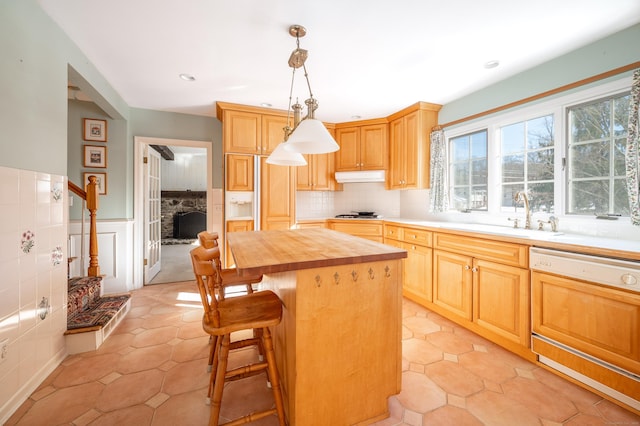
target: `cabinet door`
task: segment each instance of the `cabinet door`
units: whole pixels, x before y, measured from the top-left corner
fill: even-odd
[[[336,140],[340,146],[340,149],[335,153],[336,171],[351,171],[360,170],[360,130],[357,126],[352,128],[344,128],[336,129]]]
[[[253,220],[232,220],[226,222],[226,233],[236,232],[240,232],[253,231],[254,227],[254,223]],[[226,247],[226,254],[225,263],[227,268],[235,267],[235,263],[232,256],[231,251],[228,245]]]
[[[530,298],[529,273],[527,269],[519,268],[476,259],[473,266],[473,321],[482,327],[526,347],[530,347]]]
[[[360,164],[362,170],[379,170],[388,168],[388,136],[387,138],[388,129],[387,124],[366,125],[360,128]]]
[[[403,146],[404,166],[403,187],[407,189],[414,189],[418,188],[418,173],[419,175],[418,165],[423,163],[419,162],[419,133],[420,129],[419,110],[403,117],[404,131],[404,141]]]
[[[260,221],[262,230],[279,229],[291,229],[295,223],[295,171],[293,167],[287,166],[270,165],[266,163],[266,157],[261,157],[261,216]]]
[[[223,130],[224,148],[224,153],[235,153],[258,154],[260,149],[261,127],[261,114],[228,110],[224,114]]]
[[[421,245],[413,244],[403,243],[401,247],[407,251],[407,257],[405,261],[405,271],[403,287],[403,293],[411,299],[419,303],[432,302],[432,249]]]
[[[640,295],[577,280],[539,272],[532,272],[533,330],[537,333],[640,375]]]
[[[388,176],[388,185],[389,189],[402,189],[403,187],[405,165],[404,146],[404,126],[403,119],[399,118],[391,122],[389,127],[390,139],[390,148],[389,152],[390,162]]]
[[[433,259],[433,303],[459,316],[468,320],[472,319],[471,311],[472,309],[472,264],[473,260],[471,257],[438,250],[435,249]]]
[[[263,115],[262,118],[261,128],[262,130],[261,134],[260,153],[264,155],[267,155],[271,154],[278,144],[284,140],[284,128],[287,124],[287,120],[286,116],[277,116]]]
[[[312,155],[312,184],[313,190],[328,191],[335,189],[335,181],[333,175],[333,162],[334,156],[332,152],[327,154],[316,154]]]
[[[313,155],[303,154],[303,158],[304,157],[308,165],[302,166],[296,166],[296,177],[297,175],[296,189],[300,191],[309,191],[313,189],[312,183],[312,161]]]
[[[254,170],[253,161],[254,157],[251,155],[244,155],[228,154],[226,157],[227,166],[226,167],[227,191],[254,191]]]

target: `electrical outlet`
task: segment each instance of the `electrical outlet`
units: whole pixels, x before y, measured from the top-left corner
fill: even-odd
[[[8,356],[8,339],[3,339],[5,340],[0,341],[0,363],[6,360]]]

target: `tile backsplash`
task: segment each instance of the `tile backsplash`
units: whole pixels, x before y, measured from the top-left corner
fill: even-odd
[[[0,167],[0,272],[0,350],[3,346],[7,349],[0,355],[0,423],[13,411],[58,364],[66,354],[64,335],[66,328],[67,282],[67,237],[68,197],[66,177],[24,170]]]
[[[398,217],[400,213],[400,191],[386,191],[384,183],[344,183],[342,191],[297,191],[296,215],[298,219],[325,218],[354,211],[372,211],[385,217]]]

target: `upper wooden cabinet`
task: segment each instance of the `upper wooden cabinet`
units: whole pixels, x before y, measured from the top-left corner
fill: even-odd
[[[335,156],[332,152],[327,154],[319,154],[303,155],[307,162],[307,166],[300,166],[296,167],[297,171],[297,190],[302,191],[332,191],[337,189],[339,185],[336,182],[334,176],[334,160]]]
[[[377,119],[358,122],[344,123],[336,125],[336,140],[340,146],[340,150],[335,153],[335,171],[381,170],[386,170],[388,167],[388,126],[385,119]]]
[[[254,191],[254,170],[253,155],[226,154],[226,191]]]
[[[390,122],[389,129],[390,164],[387,182],[388,189],[425,189],[430,187],[430,134],[433,127],[437,124],[440,105],[419,102],[389,117]]]
[[[284,138],[284,128],[287,123],[286,111],[279,114],[272,110],[255,108],[239,105],[217,102],[217,115],[223,124],[223,144],[225,153],[269,155]]]

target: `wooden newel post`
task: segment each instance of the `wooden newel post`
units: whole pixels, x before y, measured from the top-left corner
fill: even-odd
[[[98,259],[97,229],[96,224],[96,214],[98,207],[98,185],[96,176],[91,175],[87,178],[89,182],[87,186],[86,197],[87,209],[89,210],[90,218],[89,245],[89,265],[87,275],[95,277],[100,276],[100,272],[99,268]]]

